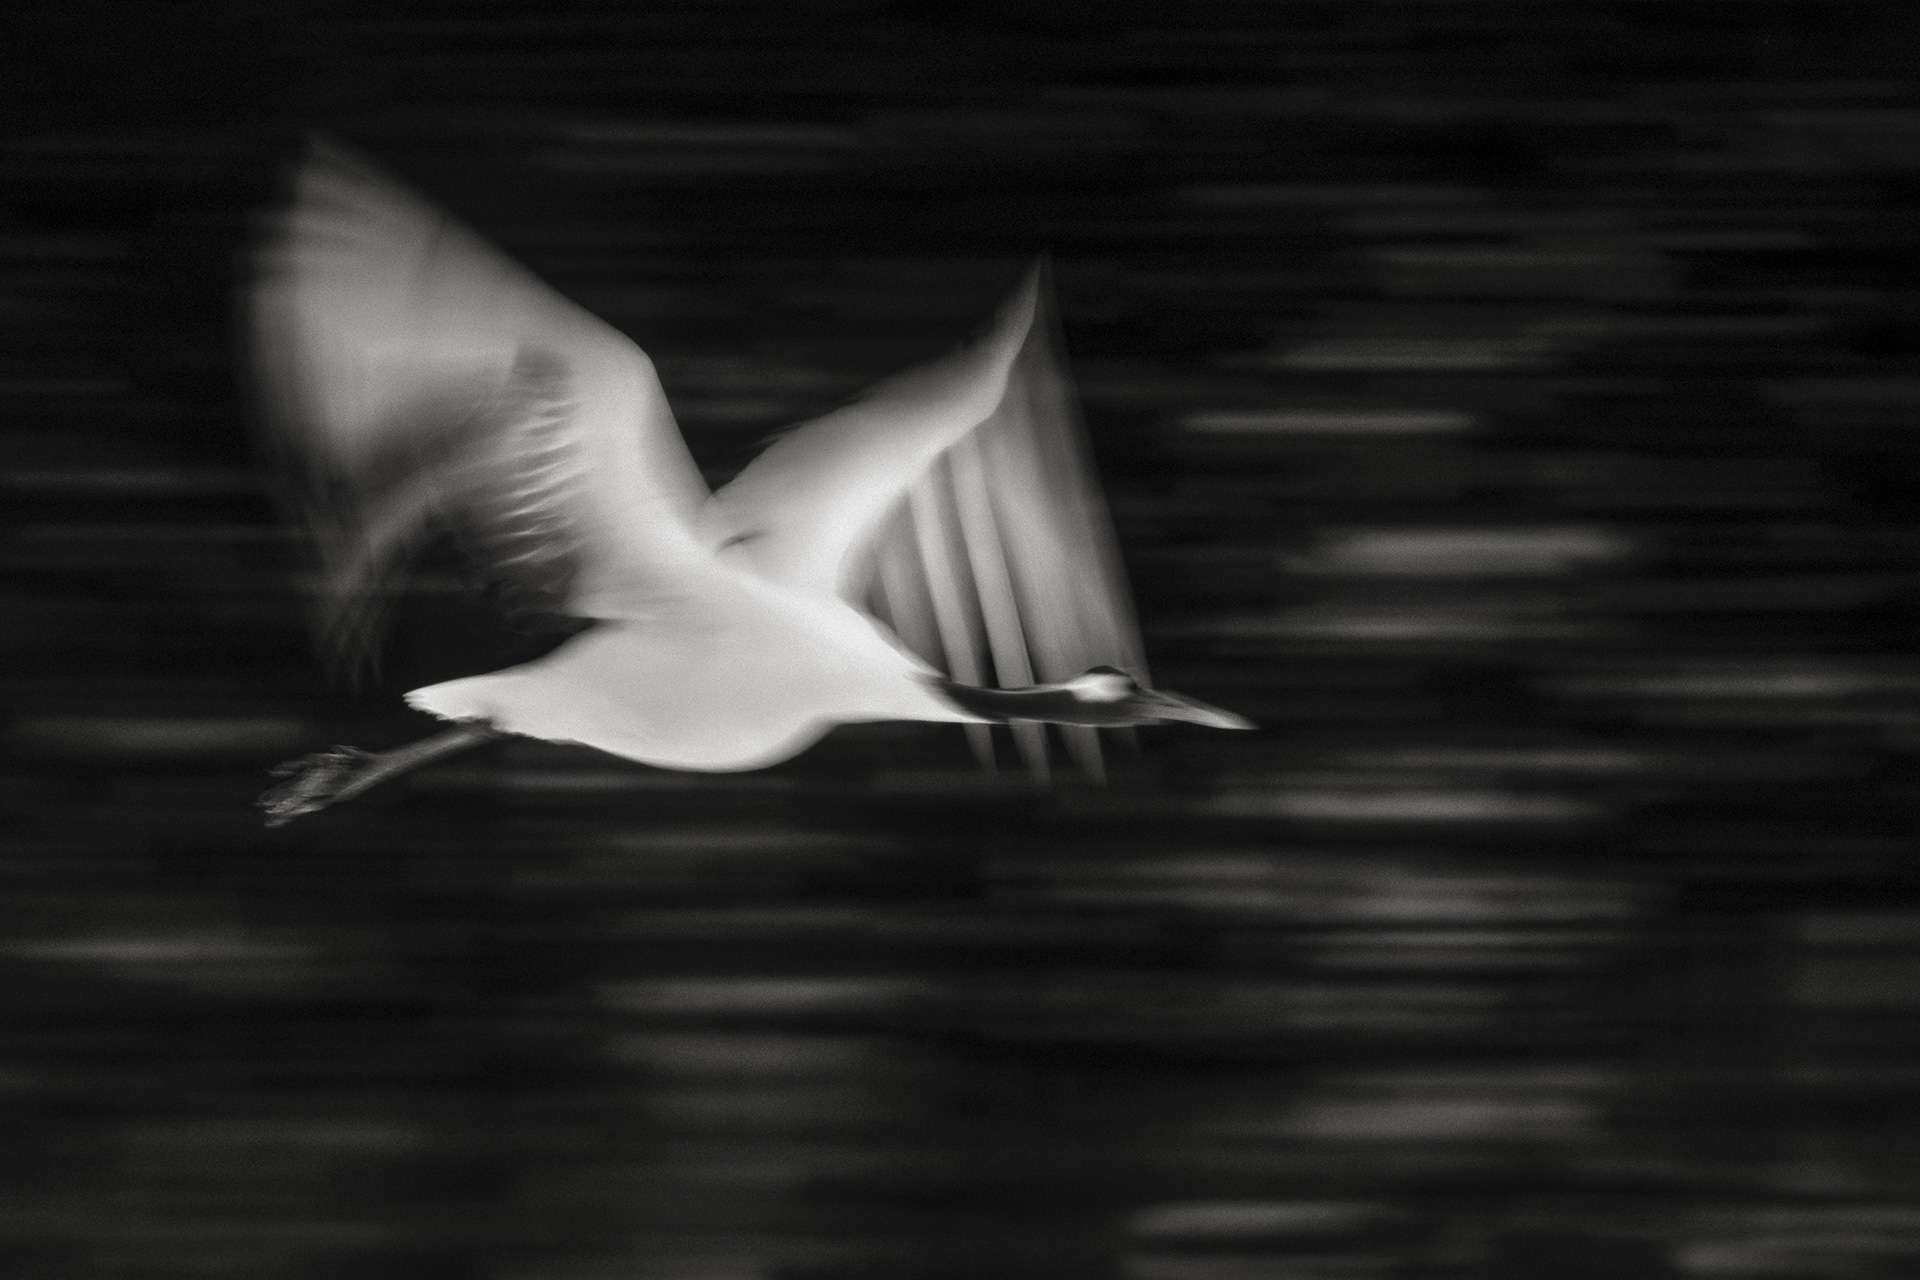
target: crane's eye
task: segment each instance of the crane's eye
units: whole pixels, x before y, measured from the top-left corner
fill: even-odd
[[[1124,673],[1110,667],[1096,667],[1090,669],[1069,683],[1076,697],[1083,701],[1096,702],[1118,702],[1132,695],[1136,688],[1134,681]]]

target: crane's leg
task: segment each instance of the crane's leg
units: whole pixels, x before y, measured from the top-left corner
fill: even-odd
[[[487,724],[463,724],[384,753],[371,753],[345,745],[276,766],[271,775],[288,779],[265,792],[258,801],[268,827],[280,827],[294,818],[350,798],[391,777],[505,735]]]

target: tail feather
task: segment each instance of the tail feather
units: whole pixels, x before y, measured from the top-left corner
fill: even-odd
[[[409,706],[442,719],[457,722],[482,722],[497,723],[500,719],[497,697],[499,676],[485,675],[454,680],[413,690],[403,696]]]

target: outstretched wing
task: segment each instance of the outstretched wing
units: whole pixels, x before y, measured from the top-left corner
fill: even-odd
[[[264,409],[324,563],[327,635],[338,658],[364,658],[380,614],[381,584],[435,513],[465,524],[491,566],[555,608],[587,616],[629,614],[700,555],[690,524],[707,490],[684,445],[650,361],[630,340],[547,286],[469,230],[337,144],[316,141],[294,170],[289,206],[271,221],[256,257],[249,301],[255,376]]]
[[[1009,373],[1029,334],[1042,282],[1039,267],[1026,276],[983,337],[948,356],[882,381],[860,399],[784,433],[709,500],[699,517],[700,537],[715,549],[740,542],[744,560],[763,576],[805,590],[854,596],[865,569],[861,555],[878,527],[941,453],[989,418],[1004,395]]]
[[[717,545],[739,537],[750,563],[767,576],[834,588],[875,610],[910,648],[960,682],[1014,686],[1065,679],[1094,665],[1111,664],[1148,676],[1121,560],[1067,374],[1044,264],[1031,273],[983,341],[947,360],[882,384],[869,397],[786,435],[716,495],[702,515],[702,532]],[[1050,769],[1046,728],[1027,722],[1012,729],[1020,754],[1038,778]],[[1104,770],[1098,729],[1062,727],[1068,746],[1084,771],[1098,777]],[[988,727],[968,726],[976,753],[989,765],[994,759]]]

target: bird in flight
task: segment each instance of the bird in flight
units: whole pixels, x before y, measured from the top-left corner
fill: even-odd
[[[255,261],[247,317],[259,403],[321,557],[323,637],[337,660],[365,661],[394,575],[437,521],[464,529],[484,564],[536,608],[578,619],[584,628],[540,660],[412,690],[405,701],[451,727],[383,754],[342,747],[284,764],[260,804],[272,826],[358,794],[381,780],[505,734],[579,745],[671,770],[733,771],[770,766],[800,753],[836,724],[896,719],[962,723],[990,763],[990,725],[1009,725],[1030,770],[1048,776],[1047,724],[1057,725],[1081,770],[1102,776],[1101,729],[1160,721],[1251,729],[1238,715],[1148,685],[1128,592],[1059,353],[1044,262],[1029,271],[981,336],[946,357],[886,379],[855,401],[782,434],[723,488],[710,493],[680,434],[651,361],[637,345],[355,153],[317,140],[293,169],[289,204],[271,220]]]

